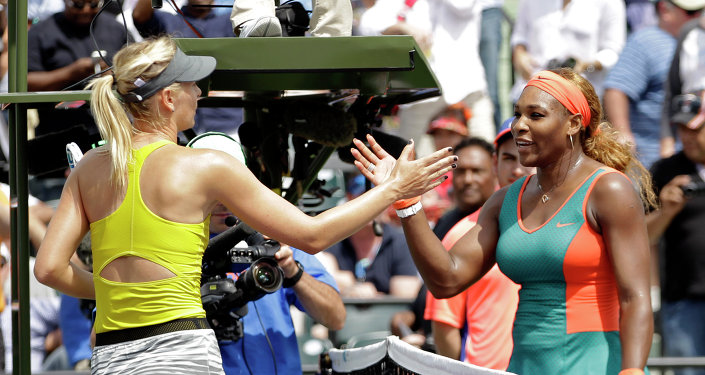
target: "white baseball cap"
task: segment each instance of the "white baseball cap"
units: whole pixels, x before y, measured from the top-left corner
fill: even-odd
[[[694,11],[699,10],[705,8],[705,0],[670,0],[671,3],[684,10],[689,11]]]

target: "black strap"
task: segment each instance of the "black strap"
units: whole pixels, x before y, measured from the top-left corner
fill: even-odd
[[[298,271],[293,277],[289,278],[285,278],[283,282],[282,287],[286,288],[290,288],[294,286],[301,278],[304,272],[304,268],[302,264],[298,261],[295,261],[298,267]]]
[[[105,332],[96,334],[96,346],[109,345],[136,340],[166,333],[187,330],[206,329],[210,329],[206,318],[183,318],[163,323],[147,326]]]

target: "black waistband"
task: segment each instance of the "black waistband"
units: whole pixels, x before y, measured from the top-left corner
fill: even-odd
[[[177,331],[203,329],[210,329],[206,319],[204,318],[183,318],[163,323],[147,326],[105,332],[96,334],[96,346],[108,345],[141,339],[153,336]]]

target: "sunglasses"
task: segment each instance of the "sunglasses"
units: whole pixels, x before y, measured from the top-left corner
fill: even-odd
[[[87,3],[89,5],[91,9],[95,9],[100,7],[103,5],[103,1],[91,2],[90,2],[83,0],[76,0],[78,1],[68,0],[68,5],[74,8],[79,9],[83,9]]]

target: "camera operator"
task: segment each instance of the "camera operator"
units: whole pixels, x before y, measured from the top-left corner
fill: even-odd
[[[283,246],[275,255],[278,266],[284,271],[285,285],[277,291],[247,303],[248,312],[242,319],[244,335],[241,339],[234,341],[219,341],[224,370],[228,375],[241,374],[294,374],[302,371],[296,335],[289,306],[294,306],[306,313],[317,322],[335,331],[342,328],[347,314],[333,278],[316,258],[298,249]],[[212,213],[210,227],[211,235],[219,233],[227,229],[226,218],[231,215],[223,205],[218,204]],[[239,272],[238,265],[232,265],[232,271]],[[267,347],[272,356],[266,356]]]
[[[657,161],[652,168],[653,182],[662,207],[647,216],[648,235],[652,244],[660,243],[664,253],[660,258],[666,261],[661,269],[665,272],[662,276],[662,302],[661,313],[665,356],[705,356],[705,308],[705,253],[702,248],[705,238],[702,224],[705,219],[705,138],[705,112],[700,95],[685,94],[675,97],[673,103],[677,112],[670,120],[676,125],[684,149],[670,157]],[[705,374],[701,372],[676,372],[676,374]]]

